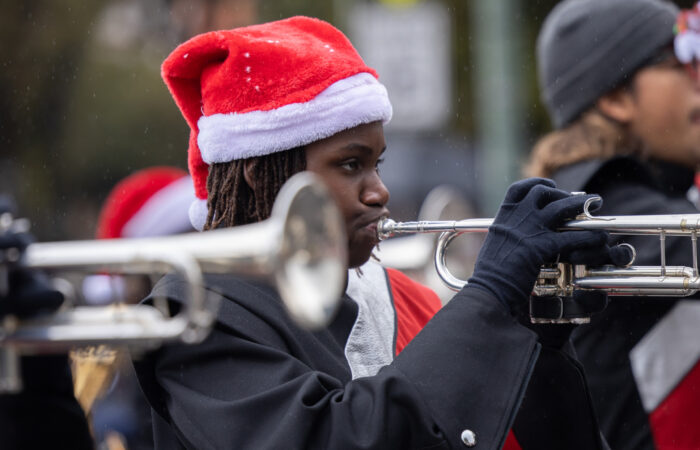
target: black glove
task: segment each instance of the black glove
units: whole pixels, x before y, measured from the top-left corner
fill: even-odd
[[[574,195],[555,188],[555,182],[546,179],[532,178],[513,183],[508,190],[479,254],[469,285],[488,291],[501,301],[515,316],[520,313],[531,292],[542,265],[558,261],[579,264],[599,265],[611,261],[629,261],[629,250],[624,247],[609,247],[607,243],[608,233],[603,231],[555,231],[566,222],[582,212],[584,203],[595,195]]]
[[[51,287],[50,280],[41,272],[21,267],[22,254],[29,244],[33,242],[33,237],[25,231],[18,231],[4,223],[0,223],[0,317],[11,314],[22,318],[56,310],[63,303],[63,295]],[[0,197],[0,217],[4,214],[11,214],[13,208],[11,200],[6,197]]]

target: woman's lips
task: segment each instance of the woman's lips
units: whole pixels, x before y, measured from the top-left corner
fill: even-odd
[[[379,242],[377,234],[377,227],[378,219],[373,221],[359,228],[358,231],[362,236],[372,243],[373,246]]]
[[[697,125],[700,124],[700,108],[696,108],[691,111],[690,116],[690,120],[693,124]]]

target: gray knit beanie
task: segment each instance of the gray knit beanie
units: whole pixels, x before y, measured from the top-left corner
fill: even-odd
[[[563,128],[592,106],[598,98],[628,79],[655,56],[659,50],[674,40],[673,27],[679,10],[675,5],[661,0],[565,0],[557,5],[546,18],[537,40],[537,54],[540,89],[542,99],[556,128]]]

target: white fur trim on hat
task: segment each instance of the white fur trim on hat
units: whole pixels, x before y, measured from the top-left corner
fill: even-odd
[[[392,109],[386,89],[374,76],[368,73],[359,73],[334,83],[308,102],[288,104],[276,109],[267,111],[253,111],[245,113],[216,114],[201,117],[198,122],[199,133],[197,142],[200,149],[202,158],[207,164],[220,163],[264,155],[293,148],[326,138],[344,130],[363,124],[382,120],[385,124],[391,119]]]
[[[196,198],[191,204],[189,210],[189,215],[190,221],[193,227],[198,231],[202,231],[206,222],[207,214],[208,214],[207,201],[206,199],[202,199]]]
[[[191,177],[187,176],[173,182],[154,194],[124,226],[122,232],[122,236],[127,238],[157,236],[174,234],[192,231],[188,214],[189,205],[195,198],[194,189]]]

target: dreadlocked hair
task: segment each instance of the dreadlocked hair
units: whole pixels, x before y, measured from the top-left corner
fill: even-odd
[[[207,202],[208,212],[204,230],[241,225],[257,222],[267,219],[270,215],[274,201],[282,185],[295,173],[305,170],[306,166],[305,152],[303,146],[293,149],[253,158],[222,163],[217,163],[210,166],[207,181],[208,198]],[[244,177],[246,162],[252,161],[251,171],[253,175],[254,187],[249,186]]]

